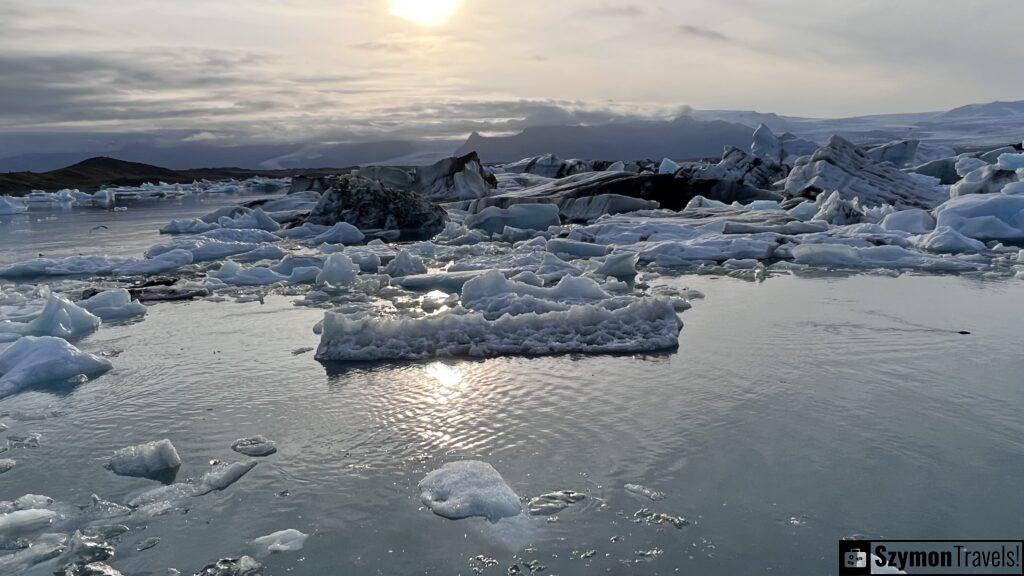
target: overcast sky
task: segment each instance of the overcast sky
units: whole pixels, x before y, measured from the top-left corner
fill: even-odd
[[[253,140],[362,139],[389,136],[450,137],[476,129],[494,131],[538,123],[622,115],[672,116],[684,105],[708,109],[748,109],[794,115],[833,117],[874,113],[938,110],[973,102],[1024,99],[1023,2],[1010,0],[464,0],[448,21],[431,27],[390,14],[387,0],[0,0],[0,132],[99,131],[174,131],[191,140]]]

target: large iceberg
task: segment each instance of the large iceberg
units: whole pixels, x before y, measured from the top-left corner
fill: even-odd
[[[0,398],[17,392],[26,387],[39,384],[64,382],[79,377],[94,378],[110,370],[112,366],[108,360],[80,351],[62,338],[50,337],[29,337],[20,339],[0,355]]]
[[[419,483],[421,501],[437,515],[450,519],[460,519],[472,517],[485,517],[494,523],[503,518],[518,516],[522,510],[520,499],[506,483],[500,474],[489,464],[479,461],[460,461],[447,463],[441,468],[428,473]]]
[[[948,227],[967,237],[979,240],[1019,241],[1024,239],[1024,196],[996,193],[994,194],[971,194],[950,199],[934,210],[938,227]]]

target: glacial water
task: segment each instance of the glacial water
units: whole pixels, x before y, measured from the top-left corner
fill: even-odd
[[[114,371],[83,385],[30,390],[0,401],[1,444],[13,435],[40,434],[39,448],[10,448],[18,467],[0,477],[0,500],[45,493],[64,505],[69,518],[52,529],[72,532],[92,494],[120,503],[156,482],[115,476],[102,465],[115,448],[170,437],[184,460],[178,480],[203,474],[211,460],[243,460],[229,446],[237,438],[261,434],[275,441],[279,450],[229,489],[189,500],[187,509],[147,520],[120,539],[112,565],[126,574],[164,574],[168,567],[187,575],[220,558],[252,554],[251,539],[291,527],[311,535],[302,551],[261,558],[271,575],[505,574],[514,563],[525,574],[544,565],[544,574],[836,574],[838,539],[855,535],[908,539],[1017,538],[1023,531],[1024,424],[1022,282],[939,276],[777,276],[759,284],[727,278],[688,276],[656,280],[706,293],[687,313],[678,352],[646,356],[581,356],[322,366],[308,350],[319,343],[311,329],[323,311],[295,307],[283,296],[250,303],[200,301],[154,305],[141,323],[105,326],[78,346],[113,357]],[[171,218],[205,213],[217,204],[96,213],[87,221],[29,221],[20,229],[0,222],[0,261],[81,252],[135,255],[156,241],[155,229]],[[578,491],[587,497],[554,516],[529,516],[500,521],[443,519],[421,506],[416,484],[427,472],[460,458],[490,462],[521,497],[533,497],[556,490]],[[686,518],[690,525],[651,524],[633,516],[642,509]],[[623,489],[633,483],[665,493],[657,502]]]

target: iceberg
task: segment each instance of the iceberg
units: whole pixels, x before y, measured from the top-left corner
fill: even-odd
[[[102,292],[78,303],[83,308],[98,317],[105,322],[123,320],[144,316],[148,309],[140,303],[132,301],[131,294],[124,288]]]
[[[668,158],[664,158],[660,164],[658,169],[658,173],[663,175],[667,174],[670,175],[674,174],[682,168],[677,163],[672,160]]]
[[[262,209],[258,208],[246,214],[239,215],[234,218],[226,216],[220,217],[217,222],[222,228],[245,229],[255,229],[273,232],[280,230],[281,225],[262,210]]]
[[[574,305],[563,311],[503,316],[491,321],[483,313],[454,309],[421,318],[354,317],[334,312],[327,312],[323,322],[321,342],[315,357],[323,361],[413,360],[437,357],[467,356],[472,357],[493,357],[507,355],[533,356],[572,353],[611,353],[648,352],[677,348],[681,323],[670,300],[661,298],[639,299],[615,311],[600,305]]]
[[[419,483],[421,501],[437,515],[450,519],[460,519],[478,516],[496,522],[504,518],[519,516],[522,511],[521,503],[518,497],[506,483],[499,473],[489,464],[479,461],[460,461],[447,463],[441,468],[427,474]]]
[[[262,267],[256,267],[244,268],[241,264],[229,260],[224,263],[219,270],[210,273],[209,277],[233,286],[261,286],[274,284],[288,280],[288,278],[268,268]]]
[[[110,370],[112,366],[108,360],[80,351],[63,339],[54,337],[34,337],[28,336],[20,339],[0,355],[0,398],[13,394],[29,386],[47,383],[58,383],[81,377],[94,378]]]
[[[181,466],[182,462],[173,444],[167,438],[121,449],[115,452],[108,462],[106,467],[117,475],[124,476],[151,478],[170,471],[175,471]]]
[[[22,214],[28,211],[28,209],[24,202],[19,199],[6,196],[0,196],[0,215],[13,215]]]
[[[918,248],[932,252],[953,254],[966,252],[977,253],[987,250],[985,244],[978,240],[966,237],[948,226],[942,226],[927,234],[916,236],[911,239],[914,245]]]
[[[356,227],[346,222],[338,222],[320,234],[310,239],[308,244],[312,245],[329,244],[339,244],[348,246],[360,244],[365,238],[365,235]]]

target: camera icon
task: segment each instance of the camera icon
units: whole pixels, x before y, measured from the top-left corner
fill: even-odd
[[[862,569],[867,568],[867,553],[858,549],[852,549],[845,553],[844,558],[844,567],[850,569]]]

